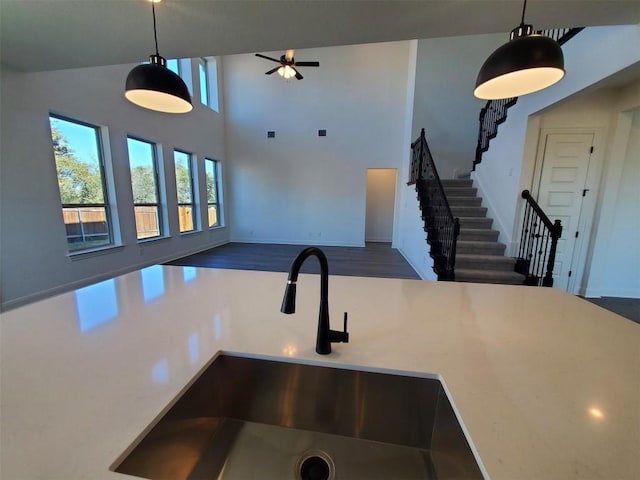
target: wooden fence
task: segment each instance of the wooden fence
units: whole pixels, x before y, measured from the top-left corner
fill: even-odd
[[[68,207],[63,209],[63,217],[67,232],[67,237],[82,241],[92,237],[108,235],[107,219],[105,207]],[[152,238],[160,235],[160,227],[158,215],[158,208],[154,206],[135,206],[134,211],[137,235],[138,239]],[[178,206],[179,227],[181,232],[191,231],[195,228],[193,223],[192,206]],[[218,225],[217,206],[208,206],[208,226]]]

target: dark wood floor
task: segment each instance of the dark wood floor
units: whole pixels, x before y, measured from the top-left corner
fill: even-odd
[[[168,265],[191,266],[231,269],[288,272],[292,261],[305,246],[301,245],[230,243],[172,261]],[[365,247],[342,247],[326,246],[320,247],[327,257],[329,265],[329,273],[335,275],[412,279],[421,279],[400,253],[388,243],[367,243]],[[301,273],[320,273],[318,260],[310,259],[303,264]]]
[[[287,272],[294,258],[305,246],[299,245],[230,243],[166,263],[170,265],[249,270]],[[335,275],[411,279],[420,278],[400,253],[388,243],[367,243],[365,247],[321,247],[328,259],[330,274]],[[584,299],[640,324],[640,299],[618,298],[605,297],[598,299]],[[303,264],[301,273],[319,273],[319,263],[312,259]]]
[[[618,314],[635,322],[640,324],[640,299],[626,298],[603,297],[601,298],[590,298],[586,300],[608,310]]]

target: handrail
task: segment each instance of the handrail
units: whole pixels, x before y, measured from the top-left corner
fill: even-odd
[[[516,262],[515,271],[526,276],[525,285],[553,287],[553,272],[558,241],[562,234],[562,226],[560,220],[551,221],[537,203],[528,190],[524,190],[521,195],[526,202],[518,257]]]
[[[489,149],[490,140],[497,136],[498,126],[506,121],[507,115],[507,110],[517,102],[518,97],[495,100],[489,100],[481,110],[479,116],[479,129],[475,157],[473,163],[472,170],[475,171],[477,165],[481,162],[483,154]],[[569,28],[542,30],[535,32],[552,38],[562,45],[579,33],[584,27],[577,28]]]
[[[455,277],[455,263],[457,240],[460,230],[459,220],[453,216],[438,173],[425,137],[425,132],[423,128],[419,138],[411,144],[412,154],[410,169],[409,185],[415,184],[427,234],[427,241],[431,248],[430,255],[434,261],[433,269],[438,276],[438,280],[446,280],[453,281]]]

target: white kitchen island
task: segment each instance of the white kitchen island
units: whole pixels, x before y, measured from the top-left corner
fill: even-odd
[[[219,350],[340,365],[438,374],[443,379],[487,475],[493,479],[640,479],[640,325],[555,289],[543,288],[330,276],[329,301],[333,329],[341,329],[343,311],[349,311],[350,344],[332,344],[333,354],[321,357],[314,352],[319,300],[319,275],[299,275],[297,314],[287,316],[279,312],[287,274],[163,266],[155,266],[1,314],[0,335],[1,344],[0,477],[4,480],[56,480],[133,478],[109,471],[116,460]]]

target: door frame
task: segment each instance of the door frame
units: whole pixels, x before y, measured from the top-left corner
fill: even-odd
[[[544,160],[544,156],[547,136],[551,134],[593,134],[593,152],[591,153],[585,186],[589,190],[589,194],[584,198],[578,223],[578,230],[580,234],[576,242],[569,267],[573,271],[567,287],[567,293],[584,295],[588,278],[584,278],[587,263],[591,260],[596,232],[594,228],[596,217],[599,213],[600,204],[599,199],[600,182],[602,177],[606,146],[606,129],[602,127],[590,127],[566,128],[560,127],[558,128],[541,128],[539,131],[533,176],[531,180],[530,190],[534,199],[538,200]]]

